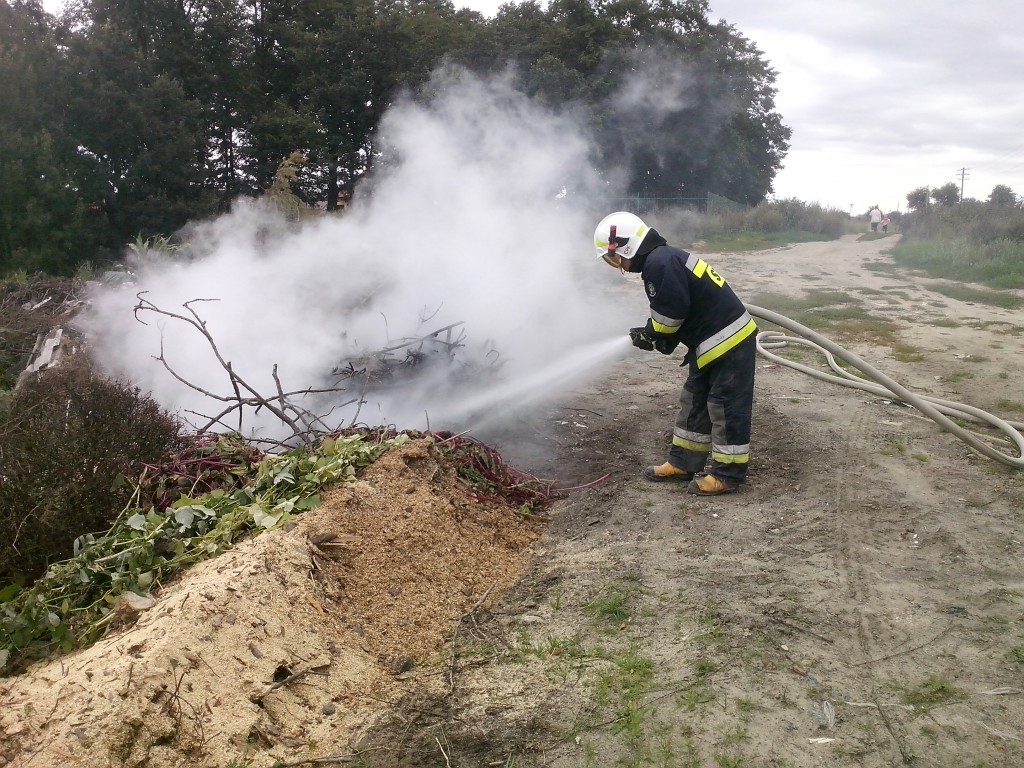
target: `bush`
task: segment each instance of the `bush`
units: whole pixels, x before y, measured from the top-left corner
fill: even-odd
[[[32,580],[43,574],[49,562],[72,556],[74,539],[85,533],[106,530],[131,499],[133,485],[122,478],[137,479],[142,463],[157,463],[180,443],[181,424],[137,388],[96,375],[83,360],[74,361],[34,378],[8,396],[2,404],[0,427],[0,583],[20,574]]]

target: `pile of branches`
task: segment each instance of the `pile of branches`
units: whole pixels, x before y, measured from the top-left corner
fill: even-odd
[[[391,385],[401,385],[442,365],[449,378],[466,378],[480,374],[484,371],[493,372],[498,370],[503,362],[497,350],[491,349],[485,354],[482,362],[478,363],[459,357],[459,350],[465,347],[466,333],[462,321],[441,327],[422,336],[411,336],[400,339],[377,351],[365,354],[334,367],[330,373],[336,380],[358,378],[369,388],[379,388]]]
[[[496,350],[488,350],[481,364],[458,359],[457,352],[465,346],[466,335],[462,322],[452,323],[421,336],[402,338],[377,351],[367,353],[335,367],[331,372],[336,381],[329,387],[285,391],[275,365],[272,374],[276,392],[259,392],[223,355],[198,308],[201,303],[215,300],[195,298],[182,303],[182,312],[170,311],[154,303],[144,291],[138,293],[134,316],[141,324],[147,324],[144,318],[153,315],[188,325],[200,334],[226,375],[226,387],[218,392],[198,386],[173,367],[165,355],[162,339],[159,355],[153,356],[175,380],[206,397],[217,411],[204,413],[189,410],[184,413],[199,419],[188,424],[200,435],[213,431],[246,434],[245,417],[263,410],[272,414],[284,428],[283,436],[273,439],[249,437],[269,450],[289,449],[297,445],[313,446],[339,429],[336,412],[354,405],[354,413],[346,426],[355,426],[368,392],[393,384],[400,385],[442,365],[447,382],[498,370],[502,363]],[[326,412],[309,410],[324,402],[330,405]]]
[[[34,276],[22,281],[7,280],[0,283],[0,390],[11,389],[28,362],[38,335],[47,333],[54,328],[66,325],[71,319],[86,303],[82,295],[82,284],[72,279],[38,276]]]

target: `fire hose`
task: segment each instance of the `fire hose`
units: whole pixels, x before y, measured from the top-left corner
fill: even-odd
[[[778,364],[806,373],[814,378],[861,390],[884,397],[889,397],[914,408],[938,424],[979,453],[1000,463],[1019,469],[1024,468],[1024,437],[1019,430],[1024,429],[1024,423],[1004,420],[975,407],[937,398],[915,394],[853,353],[812,330],[778,313],[753,305],[745,305],[751,315],[785,329],[797,336],[790,336],[775,330],[762,330],[757,337],[757,348],[760,355]],[[778,356],[769,350],[783,348],[792,344],[805,346],[816,350],[825,356],[829,366],[836,375]],[[1004,434],[1010,443],[1016,447],[1017,457],[995,448],[980,435],[952,421],[950,416],[976,423],[988,424]],[[836,363],[837,357],[864,374],[866,379],[855,376]]]

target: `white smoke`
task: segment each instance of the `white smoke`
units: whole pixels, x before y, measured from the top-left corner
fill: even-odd
[[[597,188],[585,133],[570,117],[554,115],[513,90],[505,79],[484,81],[462,72],[439,77],[432,91],[440,95],[428,104],[405,100],[390,111],[380,127],[380,142],[396,150],[398,162],[375,172],[371,195],[358,195],[348,211],[299,226],[272,220],[265,207],[248,204],[219,219],[196,227],[190,235],[190,261],[141,265],[134,286],[99,289],[84,322],[95,357],[108,372],[129,379],[177,413],[216,414],[224,405],[182,384],[153,358],[161,354],[175,374],[212,395],[231,396],[227,375],[200,332],[182,321],[148,312],[132,317],[138,291],[163,311],[189,316],[185,301],[211,299],[192,304],[226,362],[262,395],[275,394],[274,366],[285,391],[324,387],[334,365],[456,322],[466,335],[461,360],[500,361],[501,382],[534,376],[582,347],[623,334],[632,320],[595,295],[596,273],[608,269],[594,255],[591,240],[594,224],[608,212],[592,195]],[[352,404],[331,413],[330,420],[343,427],[349,421],[409,428],[464,429],[474,417],[458,407],[469,395],[452,379],[366,392],[367,402],[357,411]],[[477,402],[487,377],[464,378]],[[516,403],[489,402],[490,413],[511,411]],[[361,395],[354,381],[338,402]],[[273,419],[259,427],[273,433]]]

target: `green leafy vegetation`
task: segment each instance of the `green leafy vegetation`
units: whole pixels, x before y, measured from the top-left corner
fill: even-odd
[[[354,480],[357,471],[373,462],[380,454],[415,438],[427,439],[466,484],[466,492],[482,500],[499,501],[532,516],[560,494],[547,483],[507,466],[493,450],[470,438],[428,433],[396,433],[390,430],[348,429],[322,440],[315,447],[307,445],[277,454],[263,454],[233,435],[175,437],[176,450],[151,463],[134,461],[143,468],[137,482],[128,482],[122,474],[116,486],[127,490],[128,499],[102,534],[79,517],[57,514],[49,542],[74,539],[72,551],[63,559],[52,558],[44,573],[33,579],[16,574],[0,584],[0,671],[15,671],[33,659],[87,645],[185,567],[224,552],[240,541],[277,527],[319,504],[321,491],[328,486]],[[101,483],[111,484],[110,468],[98,473]],[[20,518],[12,515],[4,524],[18,527]],[[84,455],[95,460],[96,450]]]
[[[182,494],[167,509],[139,505],[142,484],[105,535],[85,534],[75,539],[73,557],[51,565],[45,574],[30,586],[11,584],[0,593],[0,664],[16,668],[27,661],[57,651],[67,651],[96,640],[117,616],[123,598],[145,596],[186,566],[225,551],[241,539],[278,526],[296,514],[319,505],[319,493],[325,486],[354,479],[356,470],[371,463],[382,452],[409,439],[403,434],[377,443],[355,434],[326,440],[316,452],[301,448],[284,454],[267,456],[251,467],[253,472],[234,488],[219,488],[194,497]]]

